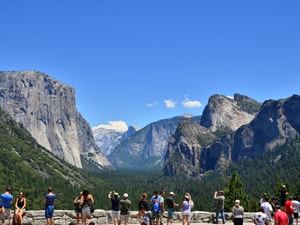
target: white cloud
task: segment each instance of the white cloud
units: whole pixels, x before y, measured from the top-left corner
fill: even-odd
[[[184,101],[182,103],[183,107],[188,108],[199,108],[203,105],[202,104],[200,101],[191,100],[186,96]]]
[[[157,106],[158,106],[159,102],[158,104],[158,101],[155,101],[151,103],[147,103],[146,106],[150,108]]]
[[[164,100],[164,101],[166,108],[174,108],[176,106],[176,102],[172,100],[168,99],[170,100]]]
[[[101,128],[113,130],[121,132],[124,132],[128,130],[128,126],[127,126],[126,122],[122,121],[109,121],[108,124],[99,125],[99,126],[91,128],[94,129]]]

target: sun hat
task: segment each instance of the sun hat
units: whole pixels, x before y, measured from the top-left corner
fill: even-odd
[[[128,198],[128,194],[126,193],[124,193],[123,197],[126,198]]]
[[[174,195],[175,197],[175,193],[174,192],[170,192],[169,195]]]
[[[240,200],[236,199],[238,200],[235,200],[235,204],[240,204]]]

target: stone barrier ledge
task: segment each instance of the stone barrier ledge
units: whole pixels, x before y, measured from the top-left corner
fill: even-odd
[[[76,215],[74,210],[54,210],[54,221],[55,225],[69,225],[70,222],[76,222]],[[35,210],[31,211],[26,211],[26,215],[23,218],[24,225],[45,225],[46,223],[44,210]],[[191,219],[191,223],[213,223],[215,216],[215,212],[196,211],[192,211]],[[110,211],[98,209],[96,209],[92,215],[91,221],[97,225],[108,224],[113,224],[110,214]],[[130,219],[129,224],[139,224],[139,220],[137,219],[138,211],[131,211]],[[174,219],[174,223],[180,223],[182,220],[181,212],[175,212]],[[244,218],[244,223],[250,223],[253,213],[245,213]],[[232,220],[232,213],[226,213],[225,211],[225,216],[227,221]],[[163,221],[166,225],[167,212],[163,213]],[[221,225],[222,221],[220,217],[219,222]]]

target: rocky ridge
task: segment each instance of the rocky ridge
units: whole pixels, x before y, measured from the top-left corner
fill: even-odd
[[[210,127],[217,127],[210,121],[215,121],[218,127],[220,119],[216,120],[202,121],[198,124],[194,123],[187,125],[178,126],[177,130],[170,140],[164,166],[164,173],[171,176],[185,173],[190,176],[197,177],[209,170],[223,171],[232,162],[237,162],[237,161],[270,151],[277,145],[285,143],[287,139],[295,137],[299,135],[300,127],[300,118],[297,112],[300,108],[300,96],[294,95],[288,98],[277,100],[267,100],[262,104],[257,113],[254,110],[255,116],[249,123],[242,124],[237,130],[232,130],[230,126],[225,126],[225,123],[217,129]],[[210,133],[205,131],[200,124],[211,124],[205,129],[217,131]],[[202,119],[213,118],[217,118],[210,115],[209,117],[203,115]],[[222,112],[222,109],[215,110],[212,112]],[[248,102],[252,106],[258,107],[252,102]],[[204,143],[203,139],[212,140]],[[219,102],[222,97],[217,96]],[[216,136],[210,138],[208,134]],[[226,103],[226,108],[230,105]],[[228,132],[218,132],[224,130]],[[235,107],[236,103],[231,106]],[[223,96],[224,100],[227,97]],[[239,112],[237,115],[241,115]]]

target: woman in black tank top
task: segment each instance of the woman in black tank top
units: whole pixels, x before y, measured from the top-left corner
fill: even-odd
[[[23,192],[20,192],[19,197],[20,198],[17,198],[15,205],[15,212],[14,217],[15,223],[19,225],[23,225],[23,216],[25,215],[26,199]]]

